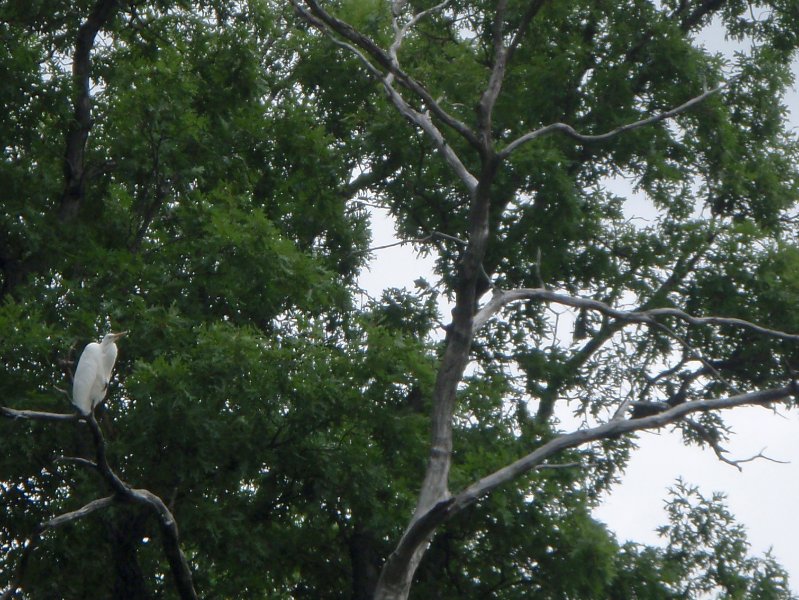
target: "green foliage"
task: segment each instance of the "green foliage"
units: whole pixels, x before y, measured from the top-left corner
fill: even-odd
[[[0,395],[9,407],[68,413],[71,372],[82,347],[109,329],[126,329],[108,401],[100,413],[112,466],[127,482],[159,494],[175,513],[200,595],[211,598],[366,598],[413,511],[429,448],[429,419],[442,345],[438,301],[452,298],[468,226],[469,195],[430,142],[398,116],[358,59],[311,30],[284,2],[207,0],[122,3],[94,40],[84,195],[74,218],[61,217],[66,137],[74,124],[75,85],[71,68],[78,32],[96,2],[37,1],[0,4],[0,325]],[[726,80],[729,87],[678,117],[593,145],[559,135],[542,136],[514,152],[494,177],[485,272],[498,287],[548,287],[628,307],[676,306],[692,313],[744,318],[769,327],[799,332],[799,251],[795,234],[799,154],[782,101],[799,39],[795,2],[774,0],[757,20],[744,2],[702,3],[633,1],[617,3],[543,2],[513,54],[493,118],[497,146],[555,121],[595,135],[673,107]],[[682,598],[710,591],[728,598],[790,598],[785,573],[772,557],[751,559],[743,532],[717,498],[708,500],[681,483],[671,503],[666,550],[619,543],[589,512],[626,465],[632,442],[620,439],[562,453],[561,468],[537,470],[489,496],[447,524],[420,565],[414,594],[433,598]],[[669,321],[668,330],[626,330],[594,313],[575,314],[571,339],[555,313],[533,302],[499,316],[475,338],[468,375],[458,388],[451,490],[459,489],[522,456],[560,432],[555,408],[563,405],[588,422],[605,417],[631,389],[636,401],[672,401],[681,383],[688,400],[717,395],[723,386],[703,371],[709,365],[740,390],[785,383],[799,364],[797,346],[729,328],[695,328]],[[156,523],[133,506],[119,505],[47,534],[32,555],[22,582],[28,598],[117,598],[124,569],[135,565],[146,597],[175,598]],[[11,582],[24,544],[38,524],[108,494],[93,472],[58,457],[92,457],[90,434],[82,424],[3,421],[0,471],[0,589]],[[470,126],[492,65],[495,2],[459,0],[419,21],[399,50],[400,63],[448,112]],[[365,302],[356,280],[369,255],[369,216],[363,197],[389,210],[402,237],[433,240],[419,251],[436,253],[436,278]],[[323,2],[381,45],[394,40],[388,1]],[[732,36],[757,45],[731,62],[698,46],[696,33],[716,16]],[[437,121],[468,169],[480,172],[481,156]],[[612,184],[624,178],[657,217],[642,223],[643,210]],[[523,20],[530,3],[510,0],[504,25],[512,33]],[[701,423],[720,436],[725,424],[714,414]],[[701,351],[707,362],[697,366],[680,340]],[[408,10],[424,10],[434,3],[410,0]],[[688,441],[708,441],[689,429]]]
[[[727,599],[742,598],[753,599],[780,598],[793,599],[788,583],[788,575],[774,560],[770,553],[762,558],[750,557],[744,529],[726,508],[723,495],[715,494],[710,498],[703,497],[696,488],[678,480],[671,492],[671,499],[666,506],[670,524],[659,529],[659,534],[667,540],[666,549],[662,553],[664,580],[671,583],[678,597],[697,597],[712,593],[714,597]]]

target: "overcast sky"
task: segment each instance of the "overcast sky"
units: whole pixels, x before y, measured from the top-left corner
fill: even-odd
[[[633,456],[623,480],[595,513],[596,518],[606,523],[622,542],[628,539],[647,544],[660,543],[655,529],[668,521],[663,505],[669,489],[678,477],[700,488],[700,492],[708,498],[715,491],[725,492],[729,509],[747,528],[752,553],[761,555],[771,548],[778,561],[790,572],[793,591],[799,591],[799,523],[796,517],[799,498],[799,411],[777,415],[761,408],[742,408],[727,414],[728,420],[736,434],[725,446],[733,459],[747,458],[763,451],[768,457],[789,463],[783,464],[761,460],[743,464],[742,471],[719,461],[713,451],[683,446],[679,434],[666,431],[641,433],[638,437],[640,448]],[[387,287],[413,287],[412,281],[423,275],[432,281],[432,258],[423,259],[416,256],[409,245],[376,251],[369,271],[365,271],[360,280],[361,286],[374,297]],[[373,247],[397,242],[391,221],[376,210],[373,214]],[[713,51],[730,52],[735,48],[712,28],[703,39],[706,46]],[[787,100],[795,130],[799,131],[799,95],[795,87]],[[794,64],[794,73],[799,73],[799,59]]]

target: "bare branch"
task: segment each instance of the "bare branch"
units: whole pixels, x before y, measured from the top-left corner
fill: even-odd
[[[789,341],[799,341],[799,334],[792,334],[781,331],[760,326],[752,323],[743,319],[711,316],[707,317],[695,317],[690,315],[679,309],[667,308],[655,308],[645,312],[652,317],[674,317],[684,321],[692,325],[707,325],[726,326],[744,328],[763,335],[777,338]]]
[[[477,187],[477,180],[468,170],[430,118],[428,114],[419,112],[410,106],[398,91],[393,87],[391,73],[384,77],[381,71],[356,47],[335,37],[329,29],[311,15],[305,17],[328,36],[333,43],[353,53],[364,65],[371,74],[380,80],[390,100],[401,114],[424,132],[431,140],[455,173],[473,195]],[[306,14],[303,8],[298,8],[302,12]]]
[[[11,409],[0,406],[0,410],[6,417],[51,421],[67,421],[84,420],[89,427],[95,446],[96,462],[74,457],[60,457],[57,461],[70,462],[97,469],[115,495],[88,504],[82,509],[55,518],[39,526],[25,550],[19,565],[19,576],[13,588],[5,592],[0,600],[11,597],[19,586],[24,568],[35,542],[46,529],[58,526],[84,516],[115,501],[130,501],[147,506],[157,517],[161,527],[164,550],[170,565],[179,595],[184,600],[198,600],[193,586],[191,569],[180,547],[177,525],[173,516],[162,500],[156,495],[145,489],[133,489],[118,476],[108,464],[105,440],[99,425],[93,413],[86,416],[70,415]]]
[[[353,254],[361,254],[390,248],[410,244],[422,244],[429,243],[441,240],[449,240],[465,247],[466,242],[457,237],[446,234],[442,232],[434,231],[425,237],[402,240],[388,244],[368,248],[364,250],[354,251]]]
[[[561,374],[549,382],[545,391],[540,397],[539,409],[536,414],[536,422],[543,423],[551,417],[557,397],[565,380],[563,373],[576,373],[588,360],[596,352],[619,331],[625,326],[624,322],[610,319],[606,314],[600,330],[564,364],[563,370],[559,370]],[[665,297],[667,293],[679,284],[705,252],[708,246],[705,245],[692,255],[684,254],[677,259],[669,277],[658,286],[650,295],[636,310],[645,310],[657,303],[657,299]],[[542,280],[539,267],[540,263],[540,248],[536,260],[536,271],[539,280]],[[706,244],[711,243],[716,235],[706,236]],[[541,282],[540,288],[548,288],[545,284]]]
[[[692,325],[707,325],[736,327],[746,329],[767,336],[790,341],[799,341],[799,334],[792,334],[760,326],[743,319],[711,316],[707,317],[694,317],[679,309],[673,308],[654,308],[645,310],[629,311],[620,310],[596,300],[562,294],[539,288],[522,288],[504,291],[496,289],[490,301],[479,310],[474,319],[475,330],[485,325],[488,320],[506,305],[514,301],[536,299],[568,306],[596,311],[618,320],[626,322],[653,325],[659,325],[657,318],[666,317],[673,317]]]
[[[492,119],[492,114],[503,83],[507,63],[508,51],[503,42],[503,23],[507,6],[507,0],[499,0],[495,13],[492,33],[493,39],[493,65],[487,86],[482,95],[478,105],[479,131],[482,144],[482,153],[486,157],[493,152]]]
[[[105,440],[99,425],[93,413],[91,413],[84,418],[90,428],[95,446],[97,468],[112,490],[124,498],[130,496],[130,486],[121,480],[111,468],[107,459]]]
[[[763,448],[756,454],[748,458],[744,459],[738,459],[734,461],[737,464],[751,462],[755,461],[760,459],[779,464],[790,464],[790,461],[780,460],[772,458],[764,454],[765,448]]]
[[[388,94],[390,100],[402,115],[417,126],[428,136],[442,156],[465,186],[472,196],[476,192],[478,182],[476,177],[468,170],[454,150],[447,142],[441,132],[432,121],[427,113],[422,113],[412,108],[396,90],[388,79],[383,79],[382,83]]]
[[[94,500],[83,507],[75,511],[58,516],[48,521],[42,525],[43,529],[49,529],[58,527],[68,523],[85,517],[97,510],[110,506],[113,501],[113,497],[110,496]]]
[[[197,600],[198,597],[194,589],[192,572],[187,559],[181,548],[177,523],[168,507],[158,496],[145,489],[130,489],[131,495],[134,500],[148,506],[156,515],[161,526],[162,542],[179,594],[183,600]]]
[[[16,419],[51,421],[77,421],[80,417],[76,414],[65,414],[26,410],[19,410],[6,407],[0,406],[0,413],[9,418]]]
[[[180,596],[183,600],[197,600],[198,596],[193,586],[192,575],[188,562],[180,547],[177,525],[173,516],[162,500],[156,495],[145,489],[133,489],[118,476],[111,468],[107,460],[105,441],[100,428],[92,412],[86,419],[91,431],[95,444],[98,470],[109,485],[121,499],[133,501],[146,506],[152,510],[158,519],[161,526],[163,546]]]
[[[603,134],[589,135],[579,133],[571,126],[560,122],[551,124],[524,135],[511,142],[497,154],[499,159],[505,159],[515,150],[522,145],[535,139],[552,133],[559,132],[581,143],[591,143],[605,141],[625,132],[644,127],[673,117],[685,111],[702,102],[708,97],[717,93],[726,87],[726,82],[689,100],[675,108],[669,110],[632,123],[625,124]]]
[[[593,428],[582,429],[558,436],[520,459],[477,481],[457,494],[439,502],[426,513],[413,522],[386,563],[386,569],[398,569],[402,566],[393,562],[406,560],[418,545],[429,538],[438,526],[474,503],[498,487],[540,466],[550,457],[564,450],[592,442],[646,429],[658,429],[677,421],[693,413],[734,408],[745,405],[765,405],[790,399],[796,392],[795,385],[746,393],[725,398],[690,401],[668,409],[656,414],[638,419],[613,420]]]
[[[728,459],[725,455],[728,451],[720,445],[718,435],[711,431],[701,424],[693,419],[685,417],[684,421],[688,427],[694,431],[699,437],[711,447],[719,460],[725,463],[735,467],[742,472],[742,467],[735,461]]]
[[[403,246],[409,244],[422,244],[434,241],[434,236],[429,235],[422,238],[411,239],[407,240],[403,240],[396,242],[392,243],[368,248],[368,249],[358,252],[359,253],[369,253],[375,251],[386,249],[399,246]]]
[[[580,430],[559,436],[522,458],[473,484],[455,496],[455,504],[465,506],[500,485],[538,466],[547,458],[565,449],[576,447],[586,443],[640,430],[661,428],[694,413],[734,408],[745,405],[765,405],[790,399],[796,391],[792,385],[776,388],[745,393],[724,398],[689,401],[653,415],[641,418],[606,423],[593,428]]]
[[[739,471],[743,470],[741,464],[761,459],[780,464],[788,464],[788,461],[782,461],[771,458],[763,454],[765,448],[753,456],[743,459],[730,459],[725,455],[729,452],[719,444],[718,436],[700,423],[690,418],[684,418],[686,425],[699,435],[701,439],[707,443],[713,450],[719,460],[734,467]]]
[[[334,31],[371,56],[381,68],[396,77],[400,84],[421,99],[424,103],[435,116],[465,139],[470,145],[479,150],[480,144],[476,136],[468,126],[445,111],[435,100],[424,87],[394,64],[388,53],[382,49],[373,41],[356,30],[349,24],[327,13],[316,0],[304,0],[310,11],[301,6],[298,0],[291,0],[292,4],[301,16],[316,27],[323,31],[328,30]]]
[[[77,464],[97,470],[99,468],[97,464],[87,459],[79,457],[60,456],[54,459],[54,463],[72,463]]]
[[[395,38],[389,49],[388,53],[396,67],[399,68],[399,64],[397,54],[402,42],[410,29],[416,25],[420,20],[432,13],[441,10],[449,4],[450,0],[445,0],[437,4],[414,15],[405,23],[400,28],[397,23],[397,16],[395,15],[392,20],[395,32]]]

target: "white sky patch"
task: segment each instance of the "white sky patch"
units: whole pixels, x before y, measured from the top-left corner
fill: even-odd
[[[414,289],[414,281],[420,277],[425,277],[432,285],[436,282],[433,274],[435,255],[420,256],[414,249],[414,244],[407,243],[373,251],[368,267],[362,271],[359,277],[359,287],[363,288],[370,296],[377,298],[384,289],[391,288],[401,288]],[[387,210],[374,206],[368,206],[371,217],[371,229],[372,239],[370,247],[375,248],[386,246],[400,242],[395,233],[395,225]],[[443,312],[446,307],[442,304],[440,308],[445,321],[448,314]]]

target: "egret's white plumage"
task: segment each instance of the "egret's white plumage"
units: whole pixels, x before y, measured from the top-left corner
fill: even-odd
[[[100,343],[92,342],[86,346],[79,360],[74,374],[73,385],[72,402],[82,414],[88,415],[104,400],[117,354],[116,340],[123,336],[126,332],[106,334]]]

